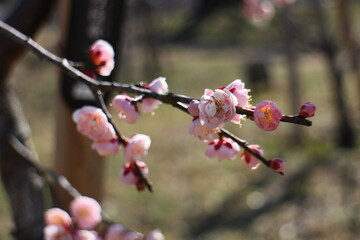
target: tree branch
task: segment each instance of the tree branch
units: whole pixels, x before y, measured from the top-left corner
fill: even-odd
[[[45,59],[58,66],[73,76],[86,84],[92,89],[100,90],[104,92],[111,91],[125,92],[132,94],[142,95],[146,98],[153,98],[174,106],[179,102],[185,103],[189,103],[193,100],[198,100],[184,95],[173,94],[175,93],[160,94],[153,92],[148,89],[130,84],[123,84],[112,82],[99,81],[91,78],[74,67],[72,62],[64,58],[59,57],[45,49],[33,40],[0,20],[0,31],[20,43],[29,48],[32,52],[40,57]],[[311,126],[312,124],[310,120],[296,116],[288,116],[284,115],[281,120],[282,121],[307,126]],[[252,110],[237,108],[237,113],[246,115],[251,117],[253,114]]]

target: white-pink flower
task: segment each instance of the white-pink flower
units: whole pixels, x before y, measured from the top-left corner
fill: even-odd
[[[147,177],[149,173],[149,170],[145,162],[140,161],[136,161],[134,162],[129,162],[125,164],[122,168],[120,173],[119,180],[124,183],[130,185],[136,185],[138,191],[141,191],[145,189],[145,183],[141,177],[139,173],[138,169],[140,169],[143,176]]]
[[[236,115],[236,108],[235,108],[238,103],[237,99],[231,92],[226,89],[220,90],[222,89],[217,89],[213,91],[209,89],[205,89],[204,95],[201,98],[199,109],[200,113],[199,116],[201,124],[205,125],[206,127],[211,129],[219,127],[222,123],[231,121]]]
[[[241,155],[240,158],[245,164],[248,167],[252,169],[257,169],[260,164],[260,160],[249,152],[245,150],[244,150]],[[263,151],[259,145],[253,144],[252,145],[248,145],[249,148],[257,153],[262,156],[263,155]]]
[[[110,141],[97,142],[93,142],[91,146],[92,148],[93,149],[97,151],[99,155],[103,156],[114,155],[117,153],[120,147],[120,144],[118,140],[116,139],[114,139]]]
[[[260,0],[262,1],[256,0],[245,0],[243,4],[243,9],[245,18],[247,18],[249,22],[255,25],[262,25],[266,23],[271,20],[274,14],[274,7],[272,2],[268,0]]]
[[[89,197],[81,196],[82,197],[75,198],[70,204],[70,211],[72,216],[73,216],[78,227],[82,229],[90,229],[94,228],[97,224],[101,222],[102,218],[101,213],[101,207],[99,203],[94,199]]]
[[[105,235],[104,240],[142,240],[143,238],[142,234],[135,232],[129,230],[120,224],[112,224],[108,229]]]
[[[249,104],[250,99],[249,90],[245,88],[245,85],[241,80],[237,79],[224,88],[225,89],[229,90],[237,99],[238,101],[237,107],[246,108]]]
[[[82,230],[77,230],[73,235],[73,240],[100,240],[100,238],[96,231]]]
[[[59,208],[50,208],[52,209],[48,209],[44,214],[45,224],[48,225],[53,225],[60,226],[64,228],[68,228],[72,225],[72,221],[70,215],[65,211]]]
[[[88,137],[94,141],[109,141],[117,137],[114,129],[112,125],[108,121],[106,116],[103,111],[99,108],[91,106],[84,106],[74,112],[72,117],[74,122],[77,124],[77,130],[82,134]]]
[[[160,230],[156,229],[156,230],[151,231],[145,235],[144,240],[165,240],[165,238],[163,234],[162,234]]]
[[[261,101],[255,108],[253,116],[255,122],[258,127],[266,131],[271,131],[275,130],[278,126],[281,120],[282,116],[282,114],[279,108],[274,102],[270,101]]]
[[[153,80],[147,85],[142,86],[146,88],[147,88],[153,92],[160,94],[164,94],[168,92],[168,85],[166,81],[166,78],[162,77],[160,77]],[[155,99],[149,98],[144,98],[140,103],[142,112],[146,113],[151,112],[153,112],[161,103],[161,101]]]
[[[97,73],[103,76],[109,76],[111,73],[113,69],[115,64],[114,59],[115,53],[113,48],[107,41],[101,40],[97,40],[97,41],[93,43],[90,47],[89,52],[90,58],[92,62],[96,67],[95,71],[96,69]]]
[[[219,160],[230,159],[235,159],[236,155],[239,153],[240,149],[239,145],[235,142],[232,139],[223,137],[223,138],[214,140],[209,143],[207,149],[206,147],[205,155],[211,158],[218,158]]]
[[[149,136],[142,134],[136,134],[128,140],[124,150],[125,158],[126,160],[130,161],[134,161],[141,160],[148,152],[148,150],[151,144],[151,140]]]
[[[192,100],[189,104],[189,105],[187,109],[191,116],[192,115],[194,117],[199,117],[199,106],[200,102],[196,100]]]
[[[73,240],[71,233],[69,230],[63,227],[55,225],[46,225],[44,229],[44,240]]]
[[[209,141],[213,140],[220,131],[219,128],[210,129],[200,123],[200,119],[199,118],[195,118],[192,122],[192,123],[188,131],[189,133],[190,134],[197,137],[201,140],[205,141]]]
[[[136,122],[138,118],[139,114],[136,104],[131,97],[130,97],[126,95],[117,95],[112,101],[112,105],[119,116],[119,117],[124,118],[126,122],[131,124]]]

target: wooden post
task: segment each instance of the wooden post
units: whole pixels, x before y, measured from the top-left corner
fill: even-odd
[[[75,109],[85,105],[96,105],[90,91],[86,86],[62,73],[60,78],[59,89],[59,94],[57,104],[57,140],[56,149],[55,168],[57,172],[65,176],[81,194],[94,198],[101,202],[103,191],[103,187],[105,163],[103,158],[98,155],[95,151],[91,149],[91,142],[76,131],[76,127],[72,120],[72,113]],[[121,55],[118,49],[125,8],[124,0],[62,0],[63,32],[62,45],[64,48],[64,56],[70,60],[83,62],[87,60],[88,49],[91,44],[98,39],[103,39],[109,42],[113,46],[117,56]],[[59,188],[57,192],[60,207],[67,209],[72,198]],[[114,75],[114,71],[119,68],[117,64],[112,74],[113,75],[101,80],[112,81]]]

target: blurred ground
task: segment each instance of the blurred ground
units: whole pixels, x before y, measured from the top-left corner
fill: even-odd
[[[256,171],[246,169],[240,160],[219,162],[215,159],[207,159],[203,153],[206,145],[186,133],[191,121],[190,117],[164,104],[152,115],[143,115],[135,125],[129,125],[118,119],[119,128],[125,135],[130,136],[138,132],[151,136],[152,144],[149,154],[144,160],[149,164],[151,179],[155,187],[155,193],[137,193],[134,188],[124,185],[117,180],[119,171],[124,162],[121,153],[116,157],[107,159],[106,195],[103,205],[109,217],[131,228],[144,232],[159,227],[169,240],[187,239],[192,240],[237,240],[241,239],[264,240],[338,239],[345,240],[357,239],[360,231],[360,182],[359,163],[360,153],[358,149],[340,149],[334,143],[334,129],[337,111],[333,107],[328,73],[321,55],[315,52],[303,52],[299,58],[300,90],[302,102],[311,101],[319,107],[311,127],[295,127],[304,136],[301,144],[293,143],[293,126],[283,122],[276,132],[263,132],[248,120],[240,127],[230,125],[226,126],[240,137],[262,146],[268,158],[281,157],[287,161],[285,177],[277,175],[262,166]],[[267,89],[251,92],[254,106],[260,101],[270,99],[277,102],[285,114],[293,114],[289,102],[286,62],[284,56],[275,51],[262,51],[267,47],[251,48],[230,45],[217,47],[181,44],[162,46],[160,53],[160,70],[150,76],[144,75],[144,54],[142,46],[130,45],[121,60],[124,67],[118,80],[124,82],[148,81],[161,75],[167,78],[170,91],[199,98],[205,88],[214,88],[226,85],[238,77],[248,84],[245,66],[254,55],[263,54],[269,70],[270,84]],[[57,69],[29,53],[13,73],[13,83],[33,131],[34,143],[42,165],[51,166],[55,142],[54,127],[56,100]],[[346,85],[347,99],[351,106],[352,120],[356,124],[359,118],[356,85],[351,75],[347,75]],[[0,189],[0,239],[7,239],[11,223],[3,190]],[[58,29],[51,24],[38,38],[40,42],[53,51],[57,51]],[[261,30],[252,31],[261,31],[249,36],[262,36]]]

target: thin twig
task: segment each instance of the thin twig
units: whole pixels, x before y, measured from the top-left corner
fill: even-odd
[[[104,99],[101,91],[99,90],[98,90],[94,92],[95,97],[98,103],[105,114],[106,115],[109,122],[113,127],[114,125],[114,129],[119,141],[125,148],[127,144],[127,142],[124,136],[122,136],[116,127],[115,123],[113,120],[112,116],[107,107],[104,101]],[[135,164],[137,172],[141,179],[145,184],[147,188],[150,192],[153,192],[153,188],[152,185],[147,177],[145,176],[144,175],[140,168],[137,164]]]
[[[189,103],[193,100],[199,100],[184,95],[174,94],[175,93],[160,94],[153,92],[148,89],[130,84],[123,84],[112,82],[100,81],[93,79],[74,67],[75,63],[60,57],[52,53],[27,36],[18,31],[2,21],[0,21],[0,31],[9,37],[26,47],[39,57],[44,58],[67,72],[77,79],[88,85],[91,89],[95,89],[104,92],[114,91],[121,92],[126,92],[130,94],[143,95],[144,98],[153,98],[161,101],[161,102],[175,106],[178,102]],[[280,121],[307,126],[311,126],[312,125],[311,121],[297,116],[283,116]],[[237,108],[237,113],[252,117],[253,113],[252,110]]]

